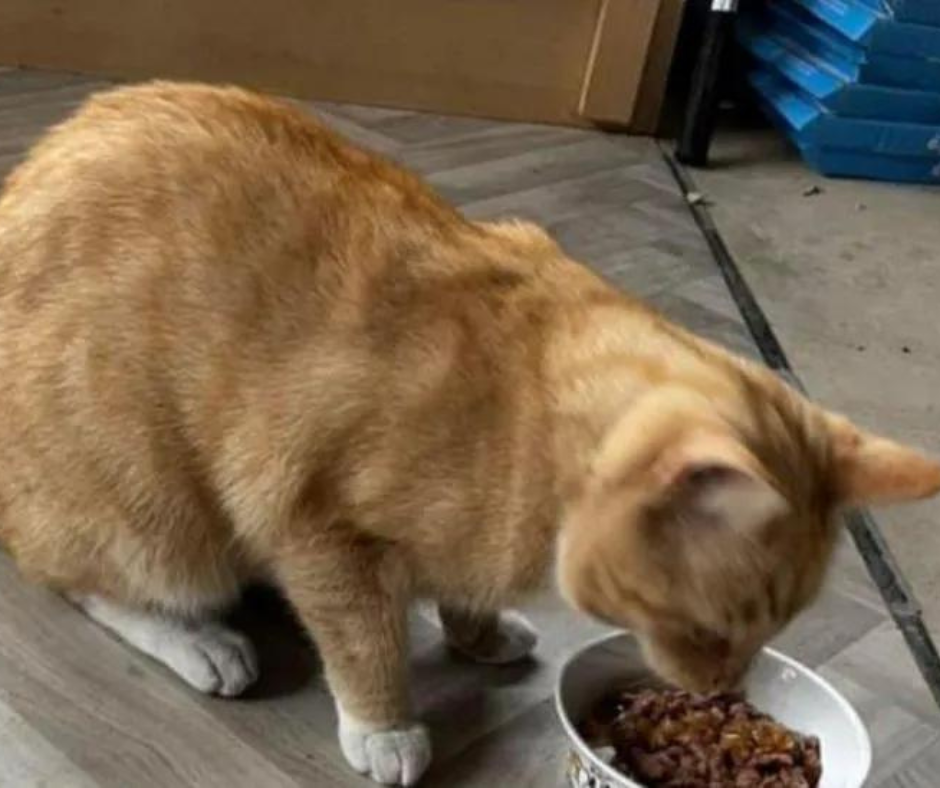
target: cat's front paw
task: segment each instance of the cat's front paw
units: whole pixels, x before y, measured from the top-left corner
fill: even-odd
[[[536,647],[538,640],[537,629],[521,614],[514,611],[505,611],[484,624],[475,626],[455,620],[455,616],[442,614],[446,639],[448,644],[457,651],[475,661],[483,664],[502,665],[520,661],[529,657]]]
[[[251,642],[243,635],[219,625],[209,623],[190,629],[180,629],[164,639],[157,650],[161,659],[188,683],[201,692],[229,697],[239,695],[258,678],[257,658]]]
[[[392,729],[378,729],[356,720],[340,710],[339,737],[343,753],[353,769],[362,774],[367,775],[380,784],[408,786],[414,785],[424,773],[431,761],[431,749],[430,738],[426,727],[420,724],[414,724]]]

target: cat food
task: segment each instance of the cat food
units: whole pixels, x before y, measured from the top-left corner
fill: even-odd
[[[694,695],[683,691],[644,691],[616,693],[602,700],[582,727],[583,736],[592,747],[613,750],[612,765],[634,780],[650,788],[817,788],[822,774],[819,739],[792,731],[756,709],[740,696],[731,694]]]

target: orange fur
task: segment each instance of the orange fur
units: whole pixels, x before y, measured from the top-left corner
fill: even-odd
[[[470,223],[408,173],[339,139],[297,109],[241,90],[158,83],[103,93],[47,136],[10,178],[0,202],[0,538],[26,575],[65,592],[98,594],[132,606],[192,614],[227,605],[250,579],[280,584],[319,644],[333,691],[356,718],[391,727],[406,719],[404,610],[420,595],[479,619],[536,588],[555,556],[562,592],[579,608],[644,634],[654,668],[690,687],[733,682],[754,651],[810,600],[820,584],[836,534],[831,515],[842,502],[930,495],[940,487],[940,469],[909,450],[869,436],[816,408],[765,371],[683,331],[571,260],[539,229],[524,223]]]

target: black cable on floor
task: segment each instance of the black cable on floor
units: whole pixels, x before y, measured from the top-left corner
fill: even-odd
[[[893,619],[902,633],[918,667],[936,702],[940,707],[940,655],[923,621],[922,610],[909,584],[897,563],[876,521],[867,509],[849,511],[844,518],[857,548]],[[719,233],[706,206],[689,199],[689,195],[697,192],[693,180],[685,168],[665,149],[663,155],[686,200],[689,209],[708,245],[725,281],[766,364],[784,377],[799,391],[806,393],[806,389],[794,372],[781,345],[768,320]]]

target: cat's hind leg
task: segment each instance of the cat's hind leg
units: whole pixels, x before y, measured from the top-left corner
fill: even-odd
[[[513,611],[505,611],[498,613],[471,613],[455,608],[441,605],[437,611],[447,644],[457,652],[479,663],[497,665],[514,663],[530,657],[538,642],[538,633],[532,624],[520,613]]]
[[[71,595],[71,599],[91,618],[132,646],[168,667],[198,691],[229,697],[238,695],[258,678],[258,663],[253,646],[245,636],[211,619],[190,619],[167,613],[129,607],[97,595]]]

